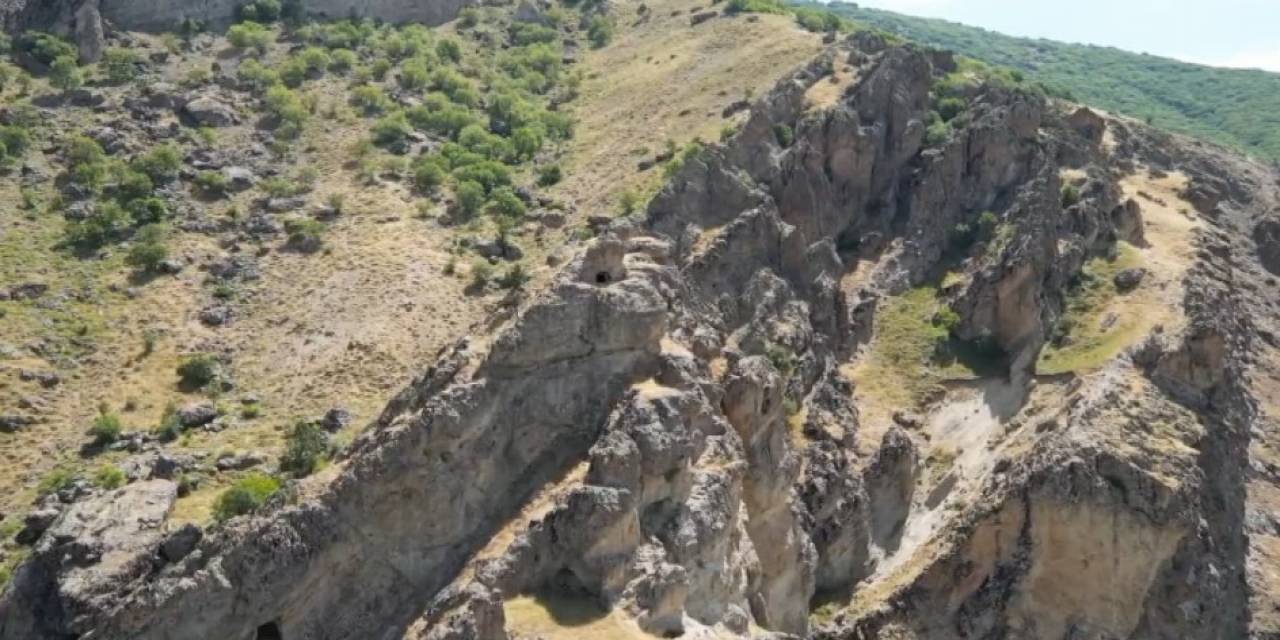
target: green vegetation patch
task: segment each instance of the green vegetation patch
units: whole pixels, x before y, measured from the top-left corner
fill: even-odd
[[[212,509],[215,521],[222,522],[234,517],[250,513],[259,508],[281,488],[281,480],[262,473],[256,472],[249,474],[237,481],[219,496]]]
[[[1084,266],[1078,283],[1068,291],[1065,311],[1049,344],[1042,350],[1037,365],[1037,374],[1048,375],[1095,370],[1101,367],[1138,339],[1144,326],[1141,307],[1111,304],[1120,294],[1114,282],[1115,276],[1123,270],[1139,266],[1141,262],[1140,252],[1130,244],[1120,242],[1115,259],[1095,258]]]
[[[837,2],[830,3],[798,2],[793,6],[834,11],[841,16],[924,44],[951,50],[992,64],[1012,68],[1026,74],[1030,81],[1043,85],[1051,95],[1059,95],[1148,121],[1161,128],[1192,135],[1251,152],[1270,159],[1280,159],[1280,74],[1256,70],[1214,68],[1111,48],[1014,37],[946,21],[914,17]]]
[[[917,405],[940,391],[940,383],[947,380],[972,379],[980,376],[986,369],[972,356],[977,349],[965,349],[950,336],[961,318],[940,298],[938,287],[923,286],[882,301],[876,316],[874,337],[869,351],[861,364],[855,381],[861,390],[873,394],[890,407],[907,407]]]

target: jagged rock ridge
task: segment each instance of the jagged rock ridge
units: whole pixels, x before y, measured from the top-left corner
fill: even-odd
[[[1248,633],[1241,469],[1257,404],[1243,377],[1251,332],[1236,282],[1261,276],[1213,260],[1254,231],[1235,224],[1274,203],[1275,175],[1084,111],[1064,111],[1032,94],[989,85],[974,89],[968,112],[948,141],[924,144],[932,83],[953,68],[947,55],[894,46],[865,35],[837,47],[766,96],[732,140],[691,157],[651,204],[644,223],[618,222],[567,265],[548,288],[485,335],[463,339],[389,405],[330,480],[305,484],[268,514],[236,520],[179,554],[154,536],[129,548],[131,570],[97,565],[81,539],[47,538],[0,601],[0,638],[505,638],[502,598],[551,590],[624,610],[651,634],[697,637],[1242,637]],[[905,416],[870,444],[845,364],[873,339],[876,311],[883,302],[937,276],[955,267],[966,276],[943,293],[957,314],[956,337],[990,342],[1003,354],[1000,379],[1017,392],[1007,427],[1018,444],[924,486],[920,439]],[[1118,241],[1143,243],[1142,205],[1128,199],[1120,180],[1140,166],[1192,174],[1189,193],[1218,228],[1206,235],[1205,259],[1187,270],[1184,315],[1097,374],[1068,383],[1058,406],[1034,406],[1035,361],[1064,312],[1064,293],[1089,258],[1113,252]],[[957,256],[950,233],[988,210],[1008,226],[1008,240]],[[811,109],[809,95],[839,65],[853,68],[853,78],[830,109]],[[532,521],[512,521],[541,487],[560,487],[549,507]],[[825,624],[810,624],[814,602],[843,592],[847,608]],[[1067,170],[1085,175],[1078,203],[1061,198]],[[1160,424],[1163,450],[1141,425]],[[853,282],[847,277],[862,262],[871,267]]]

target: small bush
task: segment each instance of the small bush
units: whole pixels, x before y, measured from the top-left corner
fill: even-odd
[[[172,144],[165,144],[156,148],[134,160],[132,164],[134,169],[145,174],[156,183],[162,183],[167,182],[177,177],[182,165],[182,156],[178,147]]]
[[[523,217],[526,213],[526,207],[523,201],[508,187],[502,187],[494,190],[491,195],[490,202],[493,212],[497,215],[509,218],[518,219]]]
[[[943,121],[940,118],[930,123],[926,129],[924,139],[924,143],[928,146],[938,146],[944,144],[950,139],[952,131],[951,127],[947,122]]]
[[[367,116],[380,114],[390,108],[392,103],[381,88],[373,85],[363,85],[353,90],[350,101],[353,105],[359,107]]]
[[[18,47],[30,54],[38,61],[46,65],[50,64],[55,60],[62,57],[74,57],[78,55],[78,51],[75,45],[64,39],[48,33],[33,31],[28,31],[21,36]]]
[[[251,21],[247,21],[232,26],[227,33],[228,40],[235,48],[243,50],[252,49],[264,54],[274,40],[274,34],[268,29],[262,25]]]
[[[328,451],[328,436],[322,428],[314,422],[302,421],[296,423],[287,438],[286,449],[280,460],[280,470],[297,478],[306,477],[320,468]]]
[[[133,227],[134,219],[128,211],[113,201],[104,201],[97,204],[93,213],[84,219],[69,223],[65,233],[67,243],[84,249],[92,249],[124,238]]]
[[[492,264],[487,260],[483,258],[476,258],[471,265],[470,271],[472,286],[479,288],[485,288],[492,277],[493,269]]]
[[[123,426],[120,418],[117,414],[109,412],[102,412],[95,419],[90,429],[89,433],[94,439],[94,443],[100,446],[110,444],[117,441],[123,429]]]
[[[639,194],[632,190],[625,190],[619,197],[619,204],[622,215],[629,216],[635,213],[640,203],[640,198]]]
[[[596,15],[591,19],[588,29],[588,38],[594,48],[602,48],[612,40],[614,29],[612,22],[607,18],[600,15]]]
[[[547,187],[559,183],[563,178],[561,166],[557,165],[550,165],[539,168],[537,181],[539,186]]]
[[[158,438],[164,442],[170,442],[177,439],[182,433],[182,426],[178,418],[176,405],[170,403],[166,405],[159,423],[154,430]]]
[[[454,39],[445,38],[437,42],[436,49],[437,55],[443,60],[454,63],[460,62],[462,58],[462,51],[460,46]]]
[[[82,72],[78,65],[76,57],[72,56],[62,56],[53,61],[50,67],[49,80],[52,86],[63,91],[68,91],[76,89],[83,85],[84,80]]]
[[[99,66],[109,81],[118,84],[127,83],[137,78],[145,65],[143,58],[133,50],[120,48],[111,48],[104,52]]]
[[[126,257],[126,263],[145,272],[155,273],[169,256],[168,248],[165,243],[168,229],[163,225],[153,223],[142,227],[135,235],[133,244]]]
[[[413,132],[413,128],[409,123],[404,112],[397,111],[378,120],[372,127],[372,138],[375,143],[382,146],[394,146],[403,144]]]
[[[437,160],[427,158],[418,162],[414,170],[414,183],[418,190],[425,194],[431,194],[442,185],[447,177],[447,173]]]
[[[938,101],[936,112],[944,123],[952,120],[967,108],[967,104],[964,99],[957,97],[947,97]]]
[[[235,483],[218,497],[213,508],[213,514],[216,521],[223,522],[237,516],[248,514],[259,508],[272,496],[280,490],[281,484],[278,479],[259,472],[255,472],[247,475]]]
[[[498,285],[503,288],[508,289],[517,289],[521,288],[529,281],[531,277],[522,263],[517,262],[510,267],[498,280]]]
[[[203,388],[213,383],[221,378],[223,370],[223,364],[219,358],[213,354],[202,353],[189,356],[183,359],[177,368],[176,373],[180,378],[183,385],[189,388]]]
[[[296,218],[285,221],[284,227],[288,237],[288,244],[296,249],[308,252],[314,252],[323,247],[323,235],[326,229],[323,223],[310,218]]]
[[[776,124],[773,128],[774,137],[780,146],[785,147],[789,147],[794,141],[794,132],[790,126],[783,124]]]
[[[1081,194],[1078,188],[1073,185],[1066,185],[1062,188],[1061,195],[1061,200],[1063,208],[1068,208],[1078,203],[1081,199]]]
[[[229,181],[222,172],[213,170],[205,170],[196,175],[194,182],[198,189],[207,194],[220,196],[226,193],[229,186]]]
[[[257,94],[261,94],[281,82],[280,75],[274,70],[267,67],[254,58],[242,62],[237,71],[237,79],[251,91]]]
[[[470,28],[474,27],[478,24],[480,16],[479,10],[474,7],[466,7],[459,12],[459,25],[465,28]]]
[[[125,473],[116,466],[107,464],[101,467],[95,474],[93,480],[94,484],[99,487],[106,490],[112,490],[120,487],[125,484],[127,479]]]
[[[484,186],[477,182],[469,180],[462,180],[455,188],[455,193],[459,209],[467,216],[472,216],[479,212],[485,201],[486,195]]]
[[[357,54],[353,51],[348,49],[336,49],[331,54],[330,70],[339,73],[347,73],[355,67],[359,59]]]
[[[77,473],[69,468],[59,467],[51,471],[41,479],[36,488],[37,494],[42,497],[61,491],[71,486],[78,478]]]

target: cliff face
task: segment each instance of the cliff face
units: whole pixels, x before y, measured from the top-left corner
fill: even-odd
[[[1259,402],[1246,373],[1265,274],[1257,265],[1254,222],[1276,202],[1276,176],[1265,169],[1014,89],[975,83],[948,137],[925,136],[935,84],[954,69],[950,58],[861,36],[836,47],[761,100],[742,129],[725,143],[690,154],[639,221],[617,221],[564,268],[551,285],[484,335],[465,338],[393,401],[332,475],[299,486],[269,514],[235,520],[181,555],[145,525],[127,548],[90,530],[43,541],[0,601],[0,638],[507,638],[521,634],[501,603],[521,594],[586,601],[626,614],[651,634],[696,637],[1132,637],[1237,638],[1249,634],[1244,461]],[[1067,296],[1092,260],[1121,252],[1121,242],[1166,265],[1135,303],[1164,314],[1130,346],[1085,376],[1040,375],[1036,364],[1071,308]],[[876,403],[864,388],[881,382],[848,365],[871,360],[898,330],[885,320],[917,287],[939,280],[937,324],[961,344],[982,346],[990,367],[936,388],[920,403]],[[995,224],[977,245],[956,242],[957,229]]]

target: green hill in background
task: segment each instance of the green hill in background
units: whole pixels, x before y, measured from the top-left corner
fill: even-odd
[[[936,19],[919,18],[835,1],[824,6],[841,16],[928,45],[947,49],[993,64],[1022,70],[1029,78],[1078,101],[1148,121],[1162,128],[1219,142],[1263,158],[1280,161],[1280,74],[1262,71],[1215,68],[1111,48],[1009,36],[983,29]],[[819,8],[825,5],[799,1],[794,5]]]

